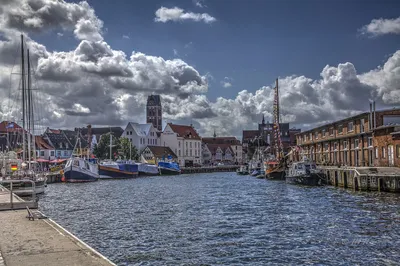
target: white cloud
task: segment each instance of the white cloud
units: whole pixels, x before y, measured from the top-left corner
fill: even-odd
[[[165,23],[169,21],[175,21],[173,22],[191,20],[193,21],[200,22],[202,21],[209,24],[216,21],[216,18],[213,17],[206,13],[200,13],[186,12],[182,9],[177,7],[172,8],[160,7],[155,13],[156,17],[154,20],[157,22],[161,22]]]
[[[144,114],[147,94],[156,93],[161,95],[163,103],[163,117],[180,122],[191,120],[200,126],[199,131],[203,136],[211,135],[216,127],[219,135],[240,135],[243,129],[256,128],[264,113],[267,120],[272,120],[273,84],[256,89],[244,90],[231,99],[220,97],[215,100],[209,100],[205,94],[209,90],[208,82],[216,82],[210,73],[202,73],[181,59],[167,60],[159,56],[147,55],[137,51],[127,54],[110,46],[102,37],[102,24],[91,7],[84,3],[72,4],[61,1],[42,0],[37,2],[19,0],[25,5],[15,5],[13,0],[8,2],[10,6],[2,9],[0,19],[0,31],[3,35],[0,41],[0,96],[2,100],[0,107],[0,119],[20,120],[20,110],[11,107],[19,107],[17,75],[13,75],[10,94],[10,72],[15,61],[15,53],[19,45],[19,31],[23,30],[28,33],[48,30],[74,32],[76,37],[83,38],[77,46],[67,51],[49,52],[45,46],[36,42],[27,35],[26,42],[30,49],[32,62],[36,76],[33,83],[40,97],[35,97],[35,108],[39,114],[35,116],[41,125],[72,128],[88,124],[97,125],[118,125],[123,126],[134,117],[140,122],[144,122]],[[358,113],[367,109],[370,97],[376,99],[379,106],[391,106],[400,104],[400,51],[396,51],[384,65],[365,73],[358,74],[354,65],[348,62],[334,66],[327,66],[322,69],[319,79],[311,79],[301,75],[283,77],[279,78],[281,113],[284,121],[300,126],[313,126]],[[60,12],[57,16],[41,14],[36,8],[42,6]],[[233,79],[226,76],[222,81],[233,85]],[[41,22],[33,20],[34,16],[40,18]],[[14,15],[10,17],[10,9]],[[30,4],[37,6],[26,7]]]
[[[131,38],[127,35],[122,35],[122,38],[125,39],[129,39]]]
[[[58,37],[62,37],[64,34],[59,32],[57,34]]]
[[[374,19],[367,25],[363,26],[360,30],[361,33],[373,36],[378,36],[388,34],[400,34],[400,16],[399,18],[389,19],[384,19],[382,18],[378,19]]]
[[[221,81],[221,85],[225,88],[233,87],[232,86],[232,79],[228,77],[226,77]]]
[[[178,56],[178,51],[175,49],[173,49],[174,56]]]
[[[204,0],[193,0],[194,5],[201,8],[208,7],[204,4]]]

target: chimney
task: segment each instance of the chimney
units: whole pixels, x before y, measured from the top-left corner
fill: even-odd
[[[372,107],[372,102],[370,102],[370,106],[369,121],[369,130],[372,130],[373,128],[373,122]]]
[[[374,122],[373,123],[374,127],[372,128],[376,128],[376,111],[375,100],[373,103],[373,120]]]

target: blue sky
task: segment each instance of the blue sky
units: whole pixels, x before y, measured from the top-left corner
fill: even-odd
[[[203,1],[206,7],[197,7],[191,0],[179,1],[121,1],[93,0],[87,2],[96,10],[96,15],[104,21],[105,33],[103,38],[115,49],[122,49],[128,56],[133,50],[169,59],[178,57],[196,68],[202,74],[209,73],[215,78],[209,82],[210,87],[207,95],[211,101],[220,96],[234,98],[243,88],[253,92],[264,85],[271,85],[277,77],[284,77],[290,75],[304,75],[310,78],[318,79],[322,70],[327,64],[332,65],[349,62],[354,64],[358,73],[362,73],[383,64],[389,56],[400,48],[400,35],[385,36],[381,38],[370,38],[359,35],[357,30],[375,18],[394,18],[400,15],[400,1],[322,1],[297,1],[293,0],[271,1],[253,0],[249,1],[237,0]],[[207,13],[216,18],[216,22],[209,24],[190,21],[180,22],[154,23],[154,12],[162,6],[169,8],[179,7],[188,12]],[[63,38],[46,46],[58,50],[72,50],[78,43],[71,33],[70,39]],[[220,83],[226,77],[232,78],[232,87],[224,88]],[[127,35],[131,39],[123,39],[122,35]],[[178,56],[174,55],[173,49],[177,50]]]
[[[357,114],[369,109],[369,100],[376,100],[378,108],[392,108],[400,104],[400,1],[391,0],[341,1],[320,1],[202,0],[169,1],[143,0],[95,0],[83,1],[15,0],[0,4],[0,95],[12,103],[8,91],[9,74],[14,62],[12,53],[18,45],[20,31],[27,35],[33,58],[36,78],[43,94],[43,123],[54,127],[67,128],[90,124],[124,126],[129,122],[144,122],[146,97],[152,93],[161,94],[164,120],[180,124],[193,123],[202,135],[212,135],[215,127],[223,135],[240,136],[243,129],[257,128],[263,114],[269,122],[273,120],[273,86],[275,79],[279,77],[281,121],[305,129]],[[4,120],[18,115],[0,105],[0,115]]]

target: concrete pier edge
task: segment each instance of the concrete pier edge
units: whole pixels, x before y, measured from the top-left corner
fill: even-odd
[[[97,256],[111,264],[116,266],[116,264],[114,263],[106,257],[96,250],[80,239],[63,227],[50,218],[46,218],[48,219],[44,219],[44,223],[45,222],[54,229],[62,235],[65,233],[71,238],[75,241],[76,244],[83,247],[84,248],[86,248],[92,252]]]

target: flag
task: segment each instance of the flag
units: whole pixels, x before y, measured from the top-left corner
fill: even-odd
[[[11,166],[11,170],[14,171],[18,170],[18,168],[17,164],[12,164]]]

